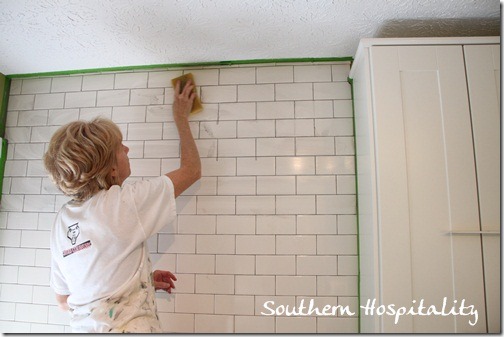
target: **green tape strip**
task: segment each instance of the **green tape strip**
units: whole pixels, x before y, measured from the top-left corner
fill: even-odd
[[[1,102],[0,107],[0,137],[4,138],[5,132],[6,122],[8,102],[9,95],[10,89],[10,85],[11,81],[10,78],[6,77],[2,74],[0,74],[0,81],[3,83],[0,83],[0,95],[1,93],[0,102]]]
[[[82,74],[89,73],[112,72],[136,70],[145,70],[161,68],[171,68],[194,67],[221,66],[241,65],[267,63],[299,63],[311,62],[315,63],[322,62],[353,62],[353,57],[325,57],[323,58],[296,58],[274,59],[259,59],[245,60],[223,61],[211,62],[189,63],[164,64],[150,65],[129,66],[105,68],[84,69],[78,70],[59,71],[51,72],[32,73],[24,74],[15,74],[7,75],[8,78],[18,78],[39,77],[56,76]]]
[[[4,174],[6,161],[7,159],[7,153],[8,141],[4,138],[2,138],[2,148],[0,156],[0,202],[1,202],[3,187]]]
[[[355,119],[356,121],[355,110],[353,78],[346,78],[351,87],[352,108],[353,116],[353,121],[354,143],[355,153],[354,158],[355,178],[356,200],[356,208],[357,230],[357,246],[358,268],[358,305],[358,332],[361,333],[361,289],[361,276],[360,267],[361,263],[360,258],[360,241],[359,218],[359,211],[358,190],[358,186],[357,151],[357,147],[356,126]]]

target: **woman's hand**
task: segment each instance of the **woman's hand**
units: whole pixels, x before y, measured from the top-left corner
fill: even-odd
[[[171,272],[167,271],[159,270],[155,270],[153,273],[153,279],[155,290],[164,290],[168,292],[169,293],[171,293],[171,290],[175,288],[174,283],[177,279]]]
[[[181,90],[180,86],[182,82],[177,81],[175,88],[174,100],[173,107],[173,111],[174,119],[176,122],[182,118],[187,118],[191,110],[196,94],[197,93],[193,92],[194,86],[190,80],[188,80],[184,88]]]

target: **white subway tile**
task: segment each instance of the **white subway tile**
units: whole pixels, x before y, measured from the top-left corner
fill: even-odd
[[[234,294],[234,275],[216,275],[200,274],[196,276],[196,293],[201,294]]]
[[[34,267],[19,267],[18,282],[19,284],[38,285],[48,286],[50,277],[50,268]]]
[[[208,69],[194,70],[190,69],[192,70],[184,70],[184,74],[191,73],[193,74],[194,80],[196,82],[197,86],[212,85],[216,85],[218,84],[219,76],[219,69]]]
[[[68,123],[79,119],[79,109],[75,108],[71,109],[65,109],[49,110],[48,113],[48,117],[47,124],[50,125],[63,125]]]
[[[151,141],[145,141],[144,150],[144,158],[157,158],[176,157],[180,157],[179,146],[180,141],[176,140],[155,140]]]
[[[177,220],[178,224],[178,234],[214,234],[216,230],[216,216],[196,215],[179,215]]]
[[[276,175],[311,175],[315,174],[315,157],[276,157]]]
[[[272,67],[257,67],[257,83],[286,83],[293,82],[293,66],[276,66]]]
[[[146,108],[146,122],[164,122],[173,121],[173,117],[172,106],[170,105],[148,105]]]
[[[28,162],[23,160],[24,161],[18,160],[19,161],[8,160],[6,162],[4,174],[5,177],[24,176],[26,176],[27,170]],[[46,175],[45,171],[44,173],[43,171],[44,175]],[[32,172],[34,171],[29,171]]]
[[[355,162],[353,156],[316,156],[316,174],[355,174]]]
[[[0,211],[22,211],[23,209],[24,196],[22,195],[8,195],[8,194],[2,196],[2,202],[0,205]]]
[[[119,73],[115,75],[114,89],[142,88],[146,88],[147,84],[148,72],[134,72],[132,73]]]
[[[276,295],[294,295],[299,296],[301,295],[312,296],[316,295],[317,291],[317,276],[276,276]]]
[[[357,235],[317,235],[317,253],[325,255],[353,255],[357,254]]]
[[[257,179],[257,195],[275,195],[296,194],[296,178],[293,176],[258,176]]]
[[[275,157],[255,157],[253,158],[237,158],[237,175],[255,175],[259,176],[264,175],[275,175]]]
[[[222,121],[216,122],[210,121],[208,122],[200,122],[200,138],[236,138],[237,134],[237,129],[235,121]]]
[[[257,156],[291,156],[295,154],[295,138],[260,138],[256,140],[257,142]]]
[[[104,91],[98,91],[97,96],[97,101],[96,106],[124,106],[129,104],[130,98],[130,90],[106,90]]]
[[[356,256],[338,256],[338,275],[358,275],[358,257]]]
[[[275,276],[269,276],[235,275],[235,294],[240,295],[275,295]]]
[[[354,137],[337,137],[335,138],[336,150],[336,154],[339,155],[354,155],[355,153]]]
[[[214,309],[214,295],[196,294],[175,294],[175,311],[178,313],[213,313]]]
[[[314,121],[311,119],[291,119],[287,120],[276,120],[276,137],[299,137],[304,136],[313,137],[315,132],[314,125]]]
[[[9,97],[8,106],[8,111],[17,110],[32,110],[34,109],[35,101],[35,95],[15,95]],[[41,101],[43,102],[42,106],[49,105],[43,100]],[[63,104],[63,101],[61,101],[61,108]],[[41,95],[43,99],[45,95]],[[63,98],[63,95],[59,95],[62,96]]]
[[[82,76],[69,76],[65,77],[56,77],[52,79],[51,92],[66,92],[81,91],[82,83]]]
[[[205,86],[201,88],[201,103],[215,103],[236,102],[237,100],[237,86]]]
[[[196,253],[201,254],[235,254],[235,235],[214,235],[197,235]]]
[[[238,121],[238,130],[237,135],[239,138],[243,138],[250,137],[248,138],[263,137],[275,137],[275,120],[256,120],[254,121]]]
[[[303,119],[304,118],[328,118],[333,117],[333,101],[295,101],[295,117]]]
[[[241,156],[239,157],[250,156],[255,156],[256,147],[255,143],[255,139],[218,139],[218,157],[236,157]]]
[[[100,107],[96,108],[81,108],[80,110],[79,119],[82,120],[87,120],[89,121],[98,117],[110,119],[112,118],[112,108],[110,107]]]
[[[275,235],[236,235],[236,254],[247,254],[268,255],[275,254]]]
[[[217,157],[217,145],[218,140],[216,139],[196,139],[195,141],[200,157]]]
[[[209,315],[195,314],[195,333],[234,333],[234,316],[230,315]]]
[[[40,194],[41,190],[42,178],[12,178],[11,185],[11,189],[10,194]]]
[[[202,176],[232,176],[236,175],[236,158],[201,158],[202,172]]]
[[[7,127],[6,130],[5,134],[5,138],[8,139],[10,144],[17,143],[21,143],[28,142],[30,141],[31,129],[30,127]]]
[[[218,314],[241,315],[254,315],[254,296],[236,295],[215,295],[215,313]]]
[[[338,215],[338,234],[346,235],[347,234],[357,234],[357,216],[355,215]]]
[[[293,254],[298,255],[300,254],[313,255],[317,253],[317,243],[315,235],[277,235],[276,240],[276,254]]]
[[[2,302],[28,303],[32,303],[33,287],[34,286],[11,284],[2,284],[0,292],[0,298]]]
[[[346,117],[353,118],[353,113],[352,100],[335,100],[333,101],[334,107],[334,117],[338,118],[341,117]]]
[[[219,104],[218,113],[219,120],[239,120],[256,119],[256,105],[255,101],[250,103],[225,103]]]
[[[315,136],[353,136],[353,118],[338,118],[336,119],[315,119]]]
[[[33,142],[49,142],[52,136],[59,128],[58,126],[41,126],[39,127],[32,127],[32,132],[30,141]]]
[[[295,216],[291,215],[257,215],[257,234],[296,234],[296,220]]]
[[[313,99],[313,83],[294,83],[290,84],[275,84],[275,99],[278,101],[289,100],[309,100]]]
[[[207,274],[214,273],[215,269],[215,255],[191,254],[177,254],[177,273],[200,273]]]
[[[161,232],[158,236],[158,252],[165,254],[184,253],[196,253],[196,235],[174,234],[161,234]]]
[[[338,261],[336,256],[297,256],[296,267],[297,275],[338,275]]]
[[[297,234],[337,234],[337,220],[336,215],[297,215]]]
[[[180,70],[176,70],[178,71],[157,71],[149,72],[148,79],[148,86],[149,88],[158,87],[171,87],[172,85],[171,80],[182,75],[182,71]]]
[[[355,195],[317,195],[317,214],[356,214],[356,199]]]
[[[60,333],[64,333],[65,331],[65,326],[52,324],[47,324],[31,323],[30,325],[31,329],[30,332],[33,333],[45,333],[49,334]]]
[[[235,214],[235,196],[197,196],[197,214]]]
[[[0,302],[0,320],[3,320],[14,321],[15,317],[15,303]],[[3,328],[2,331],[4,331]]]
[[[335,81],[342,81],[346,82],[348,79],[349,74],[350,70],[350,64],[340,64],[336,65],[332,65],[332,80]]]
[[[317,276],[317,296],[357,296],[357,276]]]
[[[195,274],[189,273],[191,274],[186,274],[178,273],[176,274],[177,280],[175,284],[175,292],[178,293],[195,293]]]
[[[224,68],[220,69],[219,84],[223,85],[228,84],[251,84],[255,83],[255,74],[256,70],[252,67],[248,68]]]
[[[249,274],[255,274],[255,255],[216,255],[216,274],[230,274],[234,275]]]
[[[141,122],[145,122],[146,108],[145,106],[126,106],[122,107],[114,107],[112,113],[112,120],[116,123],[128,123]]]
[[[315,206],[315,196],[276,196],[276,214],[315,214],[316,211]]]
[[[218,177],[218,195],[256,195],[256,177]]]
[[[6,127],[13,127],[17,126],[19,111],[9,111],[6,117]]]
[[[294,118],[294,102],[257,102],[257,119],[289,119]]]
[[[286,256],[267,255],[263,256],[256,256],[256,275],[295,275],[296,269],[296,259],[294,255]]]
[[[29,333],[31,328],[31,324],[29,323],[2,321],[0,321],[0,330],[4,333]]]
[[[303,176],[297,177],[297,194],[336,194],[336,177],[332,175],[330,176]]]
[[[311,334],[317,332],[317,317],[288,317],[280,316],[276,318],[276,333],[306,333]]]
[[[162,137],[163,123],[134,123],[128,125],[128,135],[127,140],[160,140]]]
[[[0,266],[0,281],[2,284],[5,283],[18,283],[18,271],[19,267],[15,266],[2,266],[4,265]]]
[[[302,138],[296,138],[296,155],[335,155],[334,137],[304,137]]]
[[[351,88],[349,83],[343,82],[334,82],[330,83],[313,83],[314,100],[333,99],[351,99]]]
[[[37,249],[36,251],[36,255],[35,266],[40,267],[46,267],[50,268],[51,266],[51,253],[49,249]]]
[[[30,248],[46,248],[46,249],[50,248],[50,232],[48,231],[23,230],[22,233],[20,246]]]
[[[32,79],[23,79],[21,93],[24,94],[47,93],[51,92],[50,91],[51,83],[52,79],[50,78],[36,78]]]
[[[65,94],[65,108],[73,108],[92,107],[96,106],[96,99],[97,93],[94,91],[90,91],[86,92],[73,92]],[[52,106],[49,108],[57,108]]]
[[[217,234],[255,234],[255,216],[251,215],[217,215]]]
[[[161,325],[163,332],[168,333],[194,333],[194,314],[167,313],[161,313],[161,311],[158,315],[160,319]]]
[[[132,89],[131,92],[129,105],[142,105],[159,104],[163,104],[165,95],[163,88],[156,88],[154,89]]]
[[[235,333],[275,333],[275,317],[250,316],[235,316]]]
[[[48,305],[43,305],[27,304],[17,303],[16,306],[15,320],[17,321],[28,322],[47,323],[48,311]]]
[[[355,175],[339,175],[341,176],[337,176],[337,193],[340,194],[356,194],[356,186]]]
[[[165,174],[173,171],[179,168],[180,168],[180,158],[171,158],[167,159],[162,159],[161,162],[161,170],[162,174]],[[142,152],[143,150],[143,144],[142,146]]]
[[[303,65],[301,66],[294,66],[294,82],[331,82],[331,65]]]
[[[28,212],[54,212],[55,200],[54,196],[50,195],[25,195],[23,207],[23,211]]]
[[[12,95],[16,95],[21,94],[22,82],[24,80],[20,79],[11,79],[10,90],[9,94]]]
[[[102,90],[113,89],[114,81],[114,74],[102,74],[98,75],[91,75],[83,76],[82,91],[92,90]]]
[[[155,177],[160,176],[161,172],[160,171],[160,159],[130,159],[131,175],[133,177]]]
[[[17,126],[38,126],[47,125],[48,110],[27,110],[23,111],[19,111],[18,116],[18,121]]]
[[[55,94],[37,94],[35,97],[34,106],[33,104],[34,109],[52,109],[63,108],[65,103],[65,93],[57,93]],[[20,110],[28,110],[26,109],[17,109]],[[94,107],[94,101],[93,104]]]
[[[236,196],[236,214],[275,214],[275,196]]]
[[[12,248],[6,247],[4,253],[4,258],[3,262],[5,265],[28,266],[34,266],[35,262],[36,250],[34,249],[20,248]],[[5,233],[3,231],[2,235]]]
[[[238,101],[243,102],[251,101],[255,102],[268,101],[273,101],[275,94],[275,88],[273,84],[252,84],[250,85],[238,85]]]
[[[36,213],[9,212],[8,214],[7,229],[37,229],[38,219],[38,214]]]
[[[217,195],[217,177],[202,177],[181,194],[189,196],[192,195]]]
[[[359,333],[359,325],[358,327],[359,322],[357,318],[344,318],[322,317],[317,317],[317,333]]]

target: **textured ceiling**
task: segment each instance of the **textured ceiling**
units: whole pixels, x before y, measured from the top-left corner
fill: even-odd
[[[499,0],[199,0],[0,0],[0,73],[13,74],[141,65],[206,62],[237,60],[317,57],[341,57],[354,56],[360,38],[386,36],[498,35],[500,27],[500,5]]]

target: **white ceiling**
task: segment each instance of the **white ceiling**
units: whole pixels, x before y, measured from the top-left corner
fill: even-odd
[[[340,57],[354,56],[360,38],[368,37],[474,35],[498,35],[500,28],[500,4],[497,0],[117,0],[0,0],[0,73],[15,74],[141,65],[207,62],[260,59]]]

